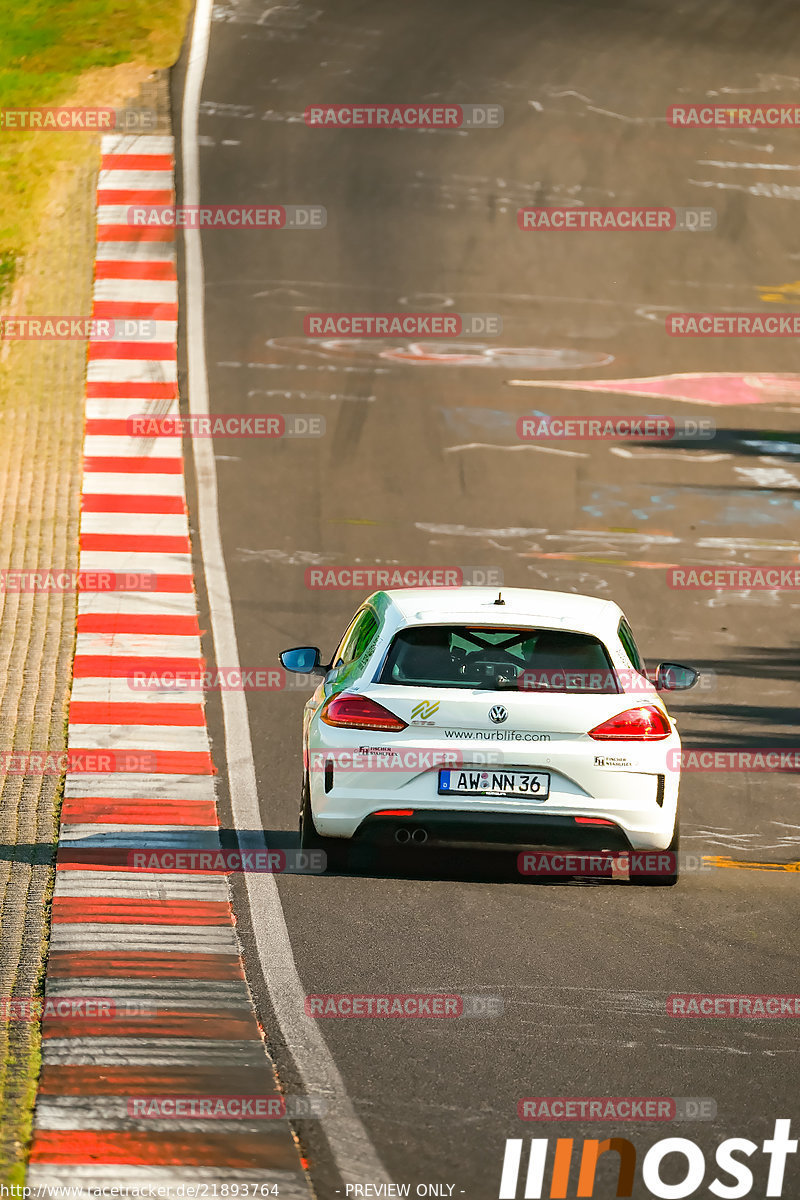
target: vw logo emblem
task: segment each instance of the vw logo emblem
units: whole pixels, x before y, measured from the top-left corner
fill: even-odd
[[[507,720],[508,713],[505,707],[499,704],[492,707],[489,712],[489,716],[492,722],[496,724],[499,724]]]

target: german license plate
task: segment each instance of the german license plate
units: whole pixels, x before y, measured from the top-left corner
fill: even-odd
[[[545,800],[549,794],[550,775],[542,772],[472,769],[440,769],[438,794],[448,795],[484,796],[488,795],[513,796],[539,800]]]

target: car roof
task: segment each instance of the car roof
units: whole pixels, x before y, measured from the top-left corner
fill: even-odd
[[[496,624],[502,626],[519,624],[558,629],[576,630],[602,635],[616,629],[623,612],[614,602],[586,595],[543,590],[508,587],[467,587],[393,589],[380,593],[397,613],[400,625],[455,623]],[[495,604],[499,594],[503,597],[504,605]]]

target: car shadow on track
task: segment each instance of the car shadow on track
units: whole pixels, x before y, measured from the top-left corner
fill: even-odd
[[[342,876],[436,881],[505,883],[558,886],[587,886],[608,885],[618,882],[609,878],[585,879],[556,876],[536,876],[522,873],[518,868],[518,851],[471,848],[432,848],[420,847],[376,848],[363,844],[353,844],[348,849],[346,865],[326,870],[323,877],[329,878]],[[290,865],[292,852],[299,852],[299,834],[285,830],[265,830],[264,835],[270,849],[287,852],[287,874],[320,874],[301,870],[294,871]]]

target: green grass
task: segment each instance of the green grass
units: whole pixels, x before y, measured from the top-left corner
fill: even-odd
[[[131,63],[150,70],[169,67],[178,56],[191,0],[31,0],[12,0],[0,15],[0,108],[27,108],[68,103],[80,87],[80,100],[75,103],[111,107],[119,106],[126,97],[113,93],[111,69]],[[92,145],[90,134],[73,132],[23,133],[0,129],[0,293],[7,282],[2,265],[5,258],[19,259],[36,238],[55,164],[83,162]]]
[[[177,56],[189,6],[182,1],[154,3],[150,0],[16,0],[6,7],[2,20],[0,44],[0,106],[8,107],[45,104],[66,94],[77,76],[88,70],[140,60],[153,67],[167,67]]]
[[[4,293],[9,290],[14,281],[16,260],[14,254],[9,252],[0,252],[0,303],[2,303]]]

